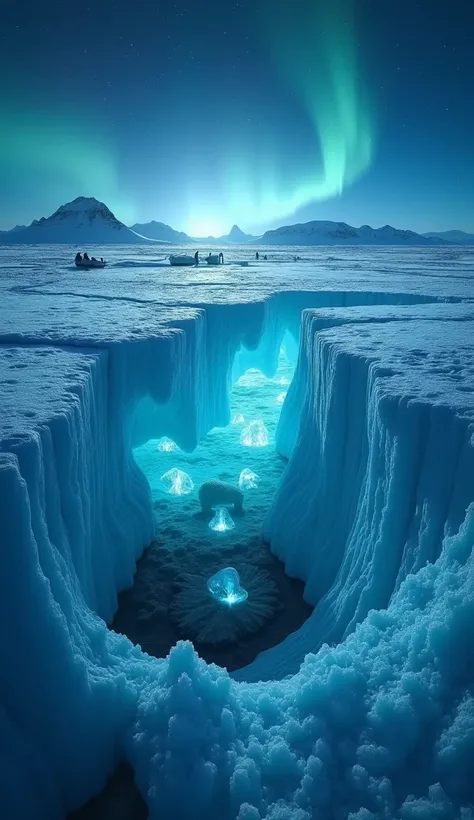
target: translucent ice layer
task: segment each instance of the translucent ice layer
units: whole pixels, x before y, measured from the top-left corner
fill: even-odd
[[[219,532],[225,532],[231,530],[235,528],[235,524],[226,508],[224,507],[219,507],[216,511],[215,515],[209,523],[209,528],[214,531]]]
[[[243,445],[249,447],[264,447],[268,445],[269,441],[268,432],[263,421],[261,420],[257,420],[250,423],[242,432],[240,440]]]
[[[244,602],[248,597],[247,591],[240,586],[240,578],[237,570],[231,567],[226,567],[215,574],[207,581],[207,586],[211,596],[223,605],[232,606]]]
[[[188,474],[176,468],[173,468],[162,475],[161,480],[168,494],[177,496],[186,495],[192,492],[194,488],[194,483]]]
[[[257,488],[260,480],[258,475],[250,469],[246,468],[240,473],[239,480],[239,485],[240,489],[250,489]]]

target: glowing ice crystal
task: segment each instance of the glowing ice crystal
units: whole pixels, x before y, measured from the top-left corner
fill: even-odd
[[[276,399],[276,403],[279,405],[281,405],[284,403],[287,393],[288,392],[283,392],[279,394]]]
[[[209,528],[217,532],[225,532],[231,530],[235,528],[235,524],[226,508],[222,507],[218,507],[216,511],[215,515],[209,523]]]
[[[240,440],[243,445],[249,447],[263,447],[268,445],[269,441],[267,428],[261,419],[250,423],[242,432]]]
[[[159,442],[157,449],[162,452],[168,452],[177,451],[178,447],[174,441],[166,437],[162,437]]]
[[[256,473],[251,470],[246,468],[241,473],[239,477],[239,485],[240,489],[252,489],[258,487],[259,483],[259,477]]]
[[[240,578],[238,573],[233,567],[228,567],[219,571],[208,579],[207,584],[209,592],[213,598],[223,605],[232,606],[243,602],[248,599],[248,594],[246,590],[240,586]]]
[[[243,415],[241,414],[236,414],[232,419],[232,424],[235,425],[239,425],[244,423],[245,419]]]
[[[168,494],[180,496],[182,495],[186,495],[192,492],[194,488],[194,483],[188,474],[176,468],[173,468],[162,475],[161,480]]]

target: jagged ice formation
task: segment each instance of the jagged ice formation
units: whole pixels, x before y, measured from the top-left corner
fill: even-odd
[[[1,413],[0,466],[1,548],[0,601],[0,802],[3,818],[59,819],[99,790],[121,757],[131,762],[152,818],[226,818],[278,820],[472,818],[474,730],[472,642],[474,637],[474,473],[472,436],[474,411],[472,253],[434,250],[393,251],[343,251],[336,262],[319,251],[308,262],[258,266],[244,285],[241,267],[180,273],[179,281],[142,258],[81,277],[61,267],[60,256],[27,260],[28,251],[2,252],[0,345]],[[250,366],[272,375],[283,337],[291,357],[300,345],[296,374],[282,408],[277,447],[290,460],[263,530],[289,573],[305,580],[305,597],[317,606],[303,628],[232,676],[199,660],[190,644],[179,644],[165,661],[151,658],[105,626],[115,610],[118,591],[131,584],[137,557],[154,534],[150,491],[133,459],[132,445],[166,435],[187,451],[214,425],[229,423],[228,385]]]

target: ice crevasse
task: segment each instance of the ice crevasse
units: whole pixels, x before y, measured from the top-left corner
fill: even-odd
[[[425,283],[422,293],[399,284],[390,291],[377,283],[364,290],[312,290],[307,282],[298,292],[256,295],[240,305],[200,300],[186,306],[129,299],[123,292],[115,299],[49,292],[46,286],[1,295],[9,317],[0,328],[0,369],[4,394],[0,450],[1,558],[0,591],[0,803],[4,818],[60,819],[100,789],[120,758],[129,759],[152,818],[225,818],[278,820],[472,817],[474,740],[473,668],[474,608],[474,510],[472,325],[474,308],[462,293],[449,303],[437,283]],[[272,375],[281,340],[288,329],[299,347],[297,370],[282,409],[276,446],[290,461],[264,525],[264,534],[290,574],[305,580],[305,596],[317,606],[303,628],[232,676],[200,660],[189,643],[179,643],[166,660],[153,659],[105,626],[116,608],[117,592],[132,582],[136,559],[154,534],[149,486],[133,461],[132,446],[151,437],[168,436],[189,451],[211,426],[229,422],[228,386],[249,365]]]

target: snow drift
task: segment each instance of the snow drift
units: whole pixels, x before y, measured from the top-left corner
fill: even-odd
[[[87,800],[124,756],[131,762],[152,818],[225,818],[282,820],[470,817],[474,726],[472,641],[474,637],[474,540],[472,306],[434,303],[441,291],[435,280],[424,281],[418,293],[400,288],[312,290],[308,281],[300,291],[234,305],[188,298],[186,307],[150,299],[132,283],[127,294],[123,280],[109,297],[94,295],[108,280],[90,280],[86,297],[66,283],[33,282],[28,289],[5,292],[0,344],[3,392],[0,455],[1,543],[0,799],[5,819],[55,820]],[[235,374],[256,365],[271,376],[284,334],[291,333],[300,350],[297,371],[283,406],[277,446],[291,460],[265,524],[265,534],[290,573],[302,577],[316,610],[301,630],[233,676],[198,659],[190,644],[180,643],[166,660],[155,660],[105,627],[114,610],[117,591],[131,583],[135,560],[154,531],[149,489],[131,456],[131,443],[166,434],[187,450],[213,425],[228,423],[228,384]],[[451,297],[462,298],[462,282]]]

